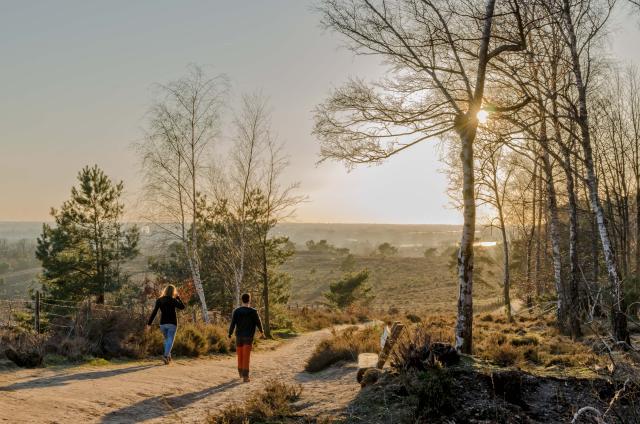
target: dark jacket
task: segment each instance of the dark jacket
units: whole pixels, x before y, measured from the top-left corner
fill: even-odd
[[[262,324],[260,318],[256,309],[250,307],[242,306],[237,308],[233,311],[231,323],[229,329],[229,337],[233,334],[235,328],[236,338],[254,338],[256,328],[263,332]]]
[[[155,305],[154,309],[148,321],[148,325],[152,324],[159,309],[161,312],[160,324],[172,324],[177,325],[176,309],[185,309],[185,305],[178,296],[174,297],[164,296],[157,299]]]

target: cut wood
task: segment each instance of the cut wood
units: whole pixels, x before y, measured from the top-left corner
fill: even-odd
[[[366,370],[373,368],[382,369],[388,358],[404,326],[401,322],[394,322],[390,330],[386,325],[384,329],[380,340],[381,344],[381,352],[379,355],[374,353],[362,353],[358,355],[358,365],[357,380],[360,384]]]

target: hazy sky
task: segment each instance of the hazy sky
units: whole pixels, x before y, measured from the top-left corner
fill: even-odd
[[[311,133],[313,107],[349,76],[374,78],[383,72],[376,58],[354,58],[351,52],[341,48],[342,39],[318,28],[318,15],[312,10],[313,0],[178,1],[0,1],[0,220],[47,220],[50,206],[57,206],[66,199],[80,167],[97,162],[113,179],[124,180],[129,201],[136,199],[140,176],[131,144],[140,140],[154,85],[184,76],[188,63],[204,65],[209,73],[226,73],[232,82],[232,99],[241,93],[261,90],[270,97],[273,108],[274,127],[293,159],[288,177],[301,182],[302,192],[309,195],[309,202],[298,208],[297,221],[330,222],[460,223],[459,213],[447,207],[446,178],[437,171],[441,167],[433,144],[421,145],[378,166],[363,167],[347,172],[341,164],[326,163],[316,166],[318,145]],[[621,12],[615,19],[612,56],[640,63],[640,16]]]

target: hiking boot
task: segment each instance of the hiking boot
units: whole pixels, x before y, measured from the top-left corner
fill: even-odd
[[[170,358],[165,356],[163,356],[163,361],[165,365],[168,365],[170,361]]]
[[[244,376],[246,377],[243,377],[243,382],[247,383],[250,382],[250,378],[248,376]]]

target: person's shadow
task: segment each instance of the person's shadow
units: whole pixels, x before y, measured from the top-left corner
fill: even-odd
[[[111,412],[101,418],[101,423],[133,423],[151,419],[163,417],[171,414],[180,409],[200,400],[232,388],[242,383],[238,381],[231,381],[195,392],[187,393],[181,395],[169,396],[162,395],[146,399],[136,403]]]
[[[92,380],[111,377],[129,373],[136,372],[153,367],[155,365],[141,365],[111,370],[85,372],[81,373],[72,373],[39,378],[23,382],[16,383],[6,386],[0,387],[0,391],[14,391],[23,389],[46,388],[57,386],[61,386],[73,381]]]

